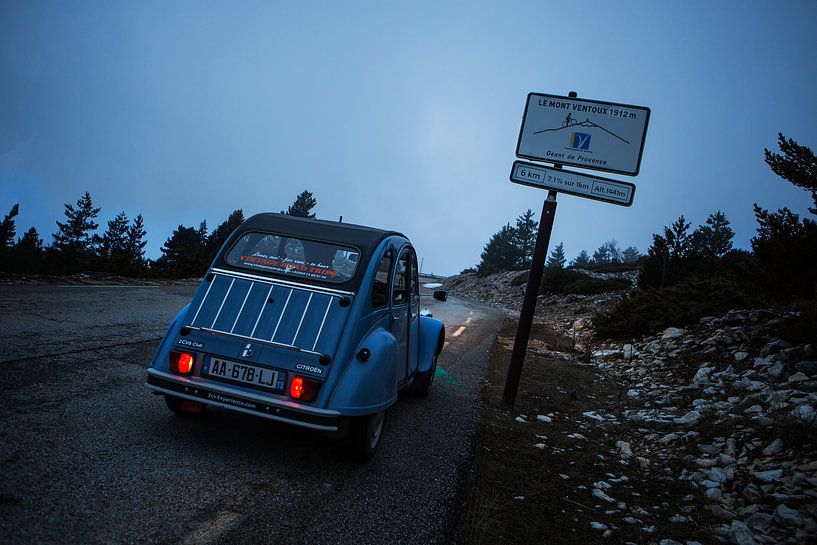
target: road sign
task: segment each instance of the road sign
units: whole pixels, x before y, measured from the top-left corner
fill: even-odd
[[[521,158],[629,175],[638,175],[650,112],[649,108],[622,104],[535,93],[529,93],[517,144],[516,155]]]
[[[579,196],[629,207],[632,203],[636,187],[634,184],[595,176],[581,174],[573,172],[515,160],[510,176],[511,181],[519,184],[548,189]]]

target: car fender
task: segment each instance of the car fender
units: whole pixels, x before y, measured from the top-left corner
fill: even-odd
[[[161,370],[167,371],[169,366],[168,352],[173,345],[175,337],[178,336],[183,320],[191,304],[186,304],[176,316],[166,332],[155,354],[151,367]]]
[[[420,344],[418,354],[418,373],[429,372],[432,366],[434,357],[440,353],[443,347],[445,336],[445,328],[442,321],[429,317],[421,316],[419,325],[420,329]]]
[[[339,411],[342,415],[353,416],[371,414],[386,409],[397,400],[397,391],[396,338],[388,331],[380,327],[370,332],[357,346],[335,388],[327,408]],[[371,355],[362,362],[358,355],[365,348]]]

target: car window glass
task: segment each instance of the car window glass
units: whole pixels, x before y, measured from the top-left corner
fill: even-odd
[[[419,273],[417,263],[417,258],[415,253],[412,249],[411,254],[411,259],[412,281],[411,292],[414,297],[419,297]]]
[[[379,264],[376,272],[373,284],[371,302],[374,309],[382,308],[388,306],[388,283],[392,262],[392,253],[389,251],[384,255]]]
[[[407,251],[402,253],[398,261],[393,285],[392,298],[392,305],[401,305],[406,303],[408,298],[408,290],[409,252]]]
[[[264,233],[251,232],[243,235],[233,246],[225,256],[225,260],[231,265],[261,272],[312,279],[336,283],[346,282],[353,277],[360,257],[359,252],[353,248],[338,245],[334,243],[309,240]]]

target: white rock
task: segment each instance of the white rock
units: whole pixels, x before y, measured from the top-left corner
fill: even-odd
[[[627,392],[627,396],[631,398],[635,398],[639,397],[640,393],[638,390],[634,389],[629,389]]]
[[[543,449],[547,446],[543,443],[537,443],[533,445],[535,449],[536,448],[539,449]]]
[[[713,367],[701,367],[696,373],[693,379],[693,384],[702,384],[710,382],[710,375],[715,368]]]
[[[766,447],[764,448],[762,452],[764,456],[772,456],[780,453],[783,449],[784,444],[782,438],[778,438],[773,441]]]
[[[591,522],[590,524],[593,529],[601,531],[604,531],[608,529],[608,526],[602,523],[598,522]]]
[[[805,423],[813,423],[815,420],[815,410],[813,406],[809,405],[799,405],[792,410],[790,414],[795,418]]]
[[[737,521],[733,521],[730,528],[734,542],[738,545],[758,545],[751,532],[744,522]]]
[[[802,517],[799,512],[786,506],[785,504],[779,504],[775,510],[774,515],[775,520],[780,524],[790,528],[795,527],[802,527],[804,522]]]
[[[597,488],[595,488],[592,492],[593,495],[599,499],[600,499],[608,503],[614,503],[616,500],[611,497],[601,490]]]
[[[519,416],[518,415],[515,419],[516,422],[519,423],[527,423],[527,422],[523,417]]]
[[[537,420],[541,422],[548,423],[552,422],[552,418],[549,417],[544,415],[537,415]]]
[[[790,383],[797,382],[801,382],[809,380],[809,377],[803,373],[798,371],[798,372],[792,375],[788,378],[788,382]]]
[[[630,359],[633,357],[634,353],[634,348],[632,344],[625,344],[623,347],[623,357],[626,359]]]
[[[745,352],[740,351],[736,352],[735,352],[733,356],[736,362],[739,362],[745,360],[748,356],[749,354]]]
[[[522,501],[525,499],[525,496],[515,496],[513,500]]]
[[[592,420],[599,421],[604,421],[604,417],[603,417],[594,411],[587,411],[582,413],[583,416]]]
[[[659,438],[659,443],[663,444],[667,444],[678,439],[680,436],[675,433],[671,433],[664,435],[660,440]]]
[[[722,469],[717,467],[712,467],[709,471],[708,475],[710,480],[720,483],[725,483],[727,480],[726,475]]]
[[[754,477],[763,482],[773,482],[778,480],[782,477],[783,473],[783,469],[776,469],[772,470],[753,472]]]
[[[762,407],[756,404],[749,407],[742,412],[745,414],[750,415],[755,414],[759,414],[763,412]]]
[[[623,456],[628,457],[633,455],[630,444],[624,441],[618,441],[614,444],[620,451]]]
[[[719,502],[722,498],[722,492],[720,488],[709,488],[705,491],[704,496],[710,501],[715,502]]]
[[[696,423],[701,419],[701,414],[697,411],[692,410],[687,413],[682,417],[676,418],[675,417],[674,422],[679,425],[691,425]]]
[[[675,338],[679,337],[684,334],[684,329],[669,327],[662,332],[661,339],[666,340]]]

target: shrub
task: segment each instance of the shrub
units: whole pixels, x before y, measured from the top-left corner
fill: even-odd
[[[593,319],[596,336],[600,338],[631,338],[654,333],[670,326],[679,327],[695,323],[704,316],[722,314],[730,309],[751,306],[756,300],[741,289],[735,282],[727,280],[698,279],[684,281],[667,288],[648,288],[636,290],[617,304],[611,311],[599,313]]]
[[[629,280],[623,278],[601,279],[592,277],[576,270],[555,268],[546,270],[541,285],[541,291],[563,294],[593,294],[630,289],[632,286]]]

